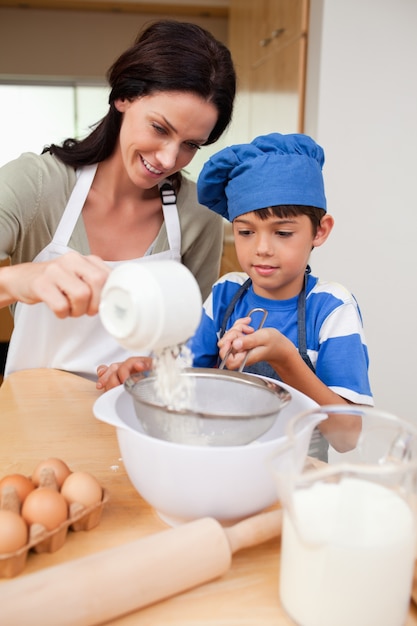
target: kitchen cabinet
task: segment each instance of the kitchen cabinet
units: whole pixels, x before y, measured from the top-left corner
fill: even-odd
[[[303,132],[308,16],[309,0],[231,0],[229,19],[229,46],[236,65],[238,80],[238,89],[236,110],[231,131],[234,142],[251,141],[255,136],[272,132]]]
[[[6,343],[9,341],[10,337],[13,327],[13,320],[12,316],[8,307],[0,308],[0,343]],[[0,266],[8,265],[8,261],[0,261]]]
[[[229,45],[236,67],[238,82],[237,96],[233,120],[228,137],[228,144],[249,142],[257,136],[274,132],[286,133],[303,132],[304,126],[304,111],[309,0],[230,0],[229,23]],[[229,229],[225,229],[225,237],[221,271],[241,271],[235,255],[233,237]]]
[[[13,327],[13,320],[12,316],[8,307],[0,308],[0,343],[5,343],[9,341]]]
[[[2,384],[4,367],[7,354],[8,347],[9,341],[13,328],[13,320],[12,316],[8,307],[0,308],[0,384]],[[8,261],[0,261],[0,266],[8,264]]]
[[[235,249],[231,223],[224,219],[224,234],[223,251],[220,268],[220,276],[233,271],[242,271],[239,264],[236,253]]]

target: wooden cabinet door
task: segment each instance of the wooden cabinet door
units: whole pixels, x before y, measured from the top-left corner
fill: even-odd
[[[308,15],[308,0],[231,0],[229,24],[229,45],[235,62],[238,78],[238,96],[232,136],[235,141],[251,141],[255,136],[272,132],[303,132],[304,120],[305,73]]]
[[[251,21],[252,25],[251,30],[253,35],[251,39],[251,60],[252,66],[258,65],[266,57],[277,53],[294,40],[298,40],[304,29],[303,18],[303,12],[305,9],[303,0],[258,0],[251,4]],[[293,65],[292,69],[297,73],[298,69]],[[290,70],[286,75],[290,77]]]
[[[0,308],[0,343],[8,343],[10,338],[13,327],[13,320],[12,316],[8,307]],[[0,261],[0,266],[4,265],[8,265],[8,261]]]
[[[304,111],[307,35],[309,0],[230,0],[229,25],[229,45],[236,67],[238,82],[237,95],[233,120],[228,136],[228,143],[249,142],[257,136],[274,132],[286,133],[303,132],[304,124]],[[233,237],[229,230],[225,240],[221,269],[221,273],[228,271],[241,271],[234,250]]]

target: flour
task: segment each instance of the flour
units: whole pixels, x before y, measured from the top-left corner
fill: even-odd
[[[193,382],[190,377],[181,374],[185,369],[192,367],[193,357],[189,348],[183,344],[174,348],[173,347],[165,348],[161,351],[155,354],[153,367],[155,375],[155,390],[158,400],[166,407],[171,410],[181,410],[190,408],[192,399]]]

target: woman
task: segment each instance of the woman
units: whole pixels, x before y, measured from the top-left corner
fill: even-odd
[[[208,32],[194,24],[162,20],[148,27],[111,67],[107,76],[111,88],[108,113],[84,140],[67,139],[62,146],[50,145],[42,155],[26,154],[0,168],[0,258],[11,258],[11,267],[0,268],[0,306],[14,305],[15,329],[11,339],[5,373],[33,367],[54,367],[94,378],[98,364],[122,360],[130,356],[104,331],[97,314],[101,289],[113,265],[129,260],[175,259],[184,263],[196,277],[204,299],[218,274],[222,240],[222,220],[198,203],[194,184],[180,174],[201,146],[211,144],[219,138],[231,120],[236,80],[230,52]]]

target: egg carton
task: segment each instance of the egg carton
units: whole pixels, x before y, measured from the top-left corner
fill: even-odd
[[[27,544],[15,552],[6,554],[0,555],[0,577],[7,578],[11,578],[22,572],[25,566],[29,551],[37,553],[52,553],[61,548],[64,544],[69,531],[87,531],[92,529],[99,524],[103,508],[108,499],[108,493],[103,489],[101,501],[89,507],[85,507],[78,503],[72,503],[69,508],[69,517],[55,529],[48,532],[42,524],[32,524],[29,529],[29,539]]]

